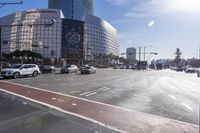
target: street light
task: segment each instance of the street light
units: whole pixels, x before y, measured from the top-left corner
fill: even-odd
[[[6,25],[0,25],[0,71],[1,73],[2,65],[2,37],[1,39],[2,28],[7,27],[20,27],[25,26],[29,27],[38,26],[43,26],[47,27],[52,26],[56,23],[56,20],[52,19],[51,18],[50,23],[41,23],[37,24],[39,23],[25,24],[20,24]]]
[[[144,48],[144,54],[143,52],[144,55],[143,59],[144,57],[144,62],[146,59],[145,60],[146,56],[145,58],[146,54],[146,48],[149,47],[154,47],[151,45],[147,45],[149,46],[139,46]]]
[[[23,4],[23,1],[19,1],[21,2],[17,2],[7,3],[0,3],[0,8],[1,8],[6,5],[10,5],[19,4]]]

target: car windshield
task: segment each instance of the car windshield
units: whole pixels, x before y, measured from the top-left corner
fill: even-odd
[[[8,68],[17,69],[18,69],[23,66],[21,65],[12,65]]]
[[[71,67],[71,65],[66,65],[63,67],[67,68]]]

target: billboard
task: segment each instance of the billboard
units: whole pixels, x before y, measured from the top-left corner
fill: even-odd
[[[62,58],[65,58],[74,60],[78,60],[83,59],[83,28],[84,22],[75,20],[63,19],[62,32]]]

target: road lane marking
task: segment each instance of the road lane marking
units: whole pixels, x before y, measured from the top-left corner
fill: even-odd
[[[169,97],[175,100],[178,99],[176,97],[172,95],[168,95]]]
[[[31,86],[19,84],[20,83],[16,83],[5,81],[0,81],[0,82],[9,84],[18,86],[25,87],[35,90],[45,92],[54,94],[64,96],[71,98],[73,98],[84,101],[85,102],[90,102],[94,104],[97,104],[105,106],[114,108],[115,109],[120,109],[124,111],[134,112],[134,113],[136,112],[130,109],[125,108],[113,105],[100,102],[87,99],[70,95],[48,90],[46,90],[39,88]],[[42,104],[51,108],[53,108],[59,111],[70,114],[74,116],[76,116],[87,120],[92,121],[95,123],[97,123],[106,127],[108,127],[112,128],[114,127],[110,126],[107,124],[103,123],[91,118],[71,112],[68,111],[60,108],[54,105],[49,104],[41,101],[35,100],[23,95],[19,94],[18,94],[15,92],[10,91],[0,88],[0,91],[11,94],[24,98],[37,103]],[[185,124],[191,126],[198,127],[197,125],[188,123],[181,121],[179,121],[174,119],[166,118],[169,120],[176,121],[174,122]],[[117,130],[118,131],[124,132],[121,130],[118,129],[120,128],[113,128]],[[149,115],[148,113],[144,113],[144,114],[148,114]],[[153,114],[152,116],[154,116]],[[155,117],[157,117],[156,115]]]
[[[70,91],[71,94],[77,93],[81,93],[81,91]]]
[[[118,83],[114,83],[116,84],[111,85],[112,87],[118,85]]]
[[[20,97],[36,103],[43,105],[56,110],[61,112],[75,116],[83,119],[94,123],[109,129],[119,132],[124,133],[129,133],[127,132],[122,130],[116,127],[111,126],[107,124],[96,120],[82,115],[68,111],[53,105],[47,103],[32,99],[27,97],[13,92],[7,91],[1,88],[0,87],[0,91],[4,92]],[[87,101],[91,101],[89,100],[84,100]],[[105,104],[100,104],[103,105]],[[48,92],[47,90],[46,92]],[[38,89],[39,91],[39,88]],[[117,106],[116,107],[117,109]]]
[[[92,92],[93,91],[89,91],[81,94],[79,95],[82,96]]]
[[[101,87],[103,88],[99,88],[98,91],[100,91],[108,87]]]
[[[54,98],[53,96],[52,100],[56,100],[55,96]]]
[[[94,93],[90,93],[84,96],[88,97],[96,94],[98,92],[92,92]]]
[[[72,103],[72,106],[76,106],[77,104],[76,103]]]
[[[109,86],[108,88],[106,88],[100,91],[103,91],[101,92],[107,91],[111,89]]]
[[[190,110],[193,110],[190,106],[184,103],[182,103],[183,106]]]
[[[160,92],[165,93],[166,93],[166,92],[160,89],[159,90]]]

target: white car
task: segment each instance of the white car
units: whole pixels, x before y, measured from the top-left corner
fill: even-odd
[[[75,65],[66,65],[61,68],[61,72],[62,74],[67,73],[76,73],[78,71],[78,67]]]
[[[9,68],[2,69],[1,74],[2,77],[5,78],[11,78],[9,77],[16,79],[20,77],[25,76],[32,75],[33,77],[37,77],[38,74],[40,74],[40,70],[38,66],[34,64],[16,64],[18,65],[14,65]]]

